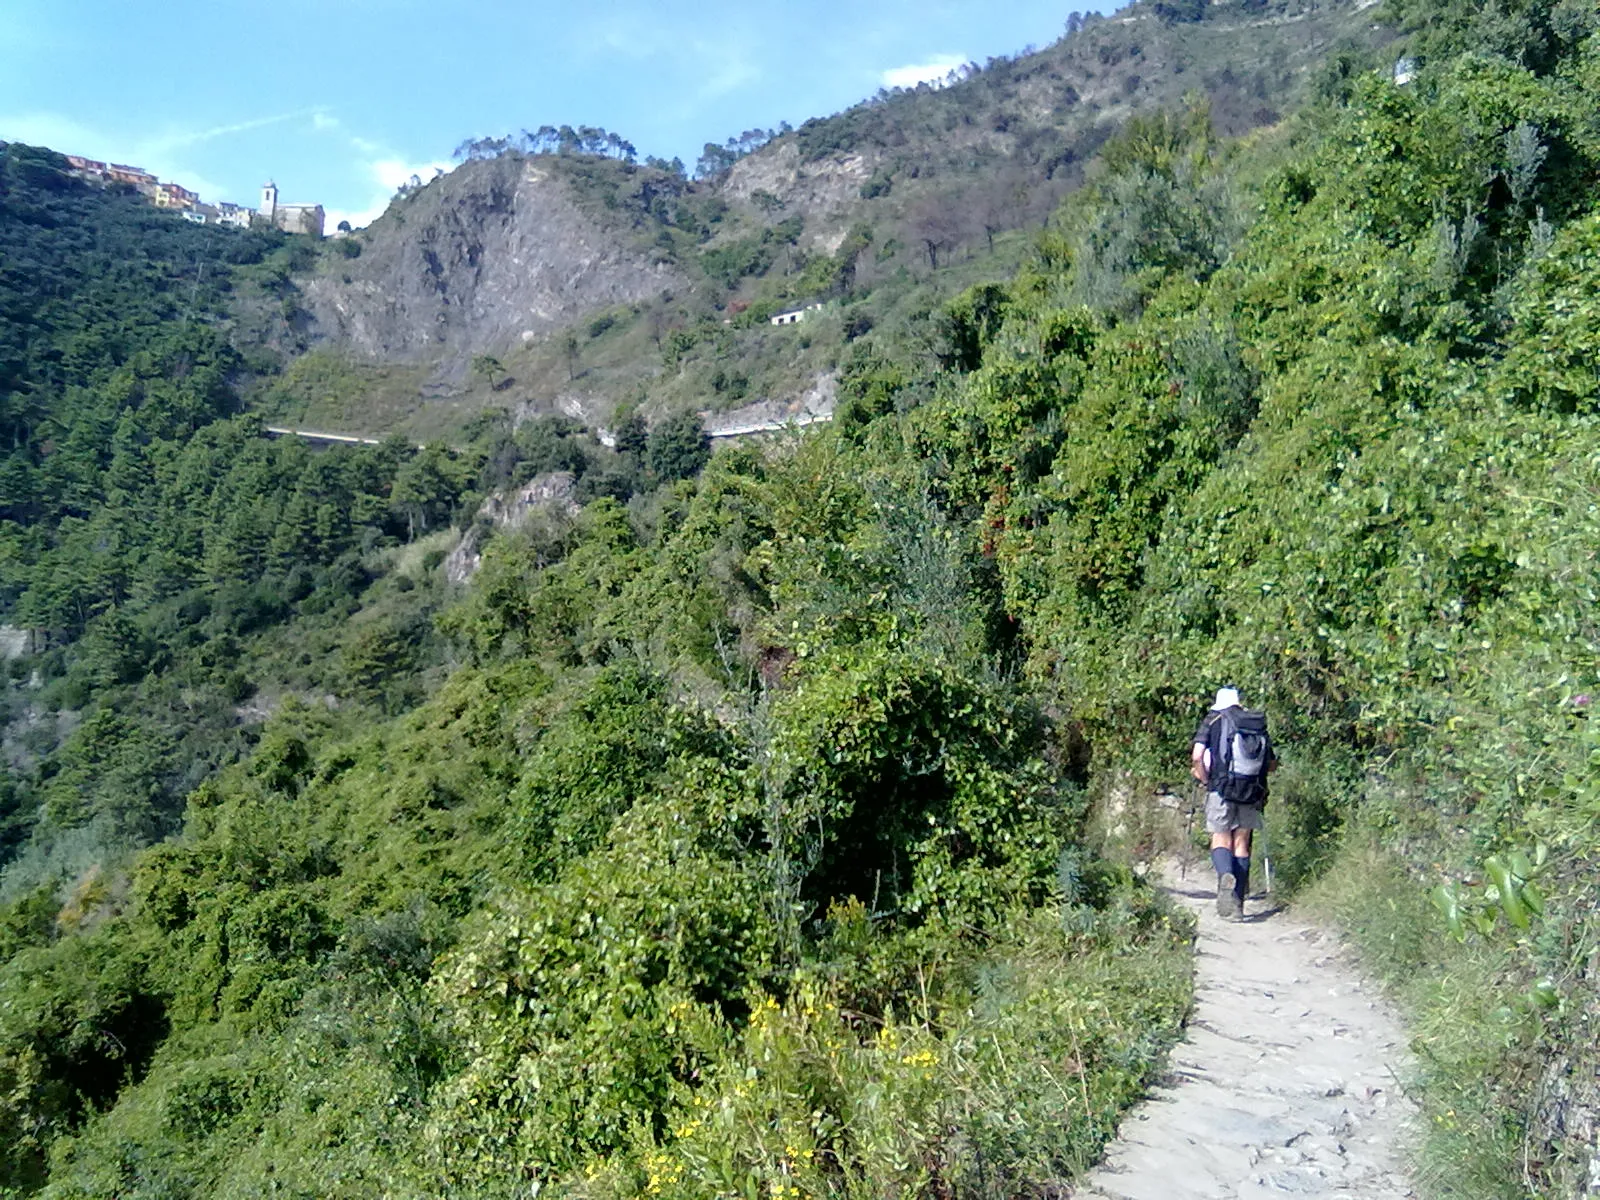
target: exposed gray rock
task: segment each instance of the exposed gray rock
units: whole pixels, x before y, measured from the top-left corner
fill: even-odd
[[[575,496],[576,477],[571,473],[562,471],[540,475],[518,489],[492,493],[476,513],[479,520],[469,527],[443,563],[447,579],[454,584],[465,584],[475,575],[482,562],[483,522],[488,521],[501,530],[516,530],[542,511],[570,519],[581,510]]]
[[[827,372],[817,376],[804,391],[788,399],[768,399],[721,413],[702,413],[708,434],[715,438],[782,429],[791,424],[802,426],[830,418],[835,408],[838,378],[836,372]]]
[[[458,585],[467,583],[481,566],[482,558],[479,528],[475,525],[470,527],[444,561],[443,565],[449,583]]]
[[[34,643],[33,631],[10,625],[0,625],[0,660],[9,661],[23,657],[32,652]]]
[[[729,198],[748,202],[760,191],[782,201],[782,213],[799,212],[807,214],[811,247],[830,254],[837,250],[852,211],[859,208],[861,186],[871,177],[879,156],[862,153],[837,154],[811,162],[802,161],[800,150],[792,140],[784,140],[736,163],[722,188]]]
[[[363,253],[356,259],[334,259],[317,274],[302,282],[303,306],[312,314],[314,336],[335,341],[359,356],[385,361],[433,361],[491,351],[549,332],[599,308],[646,300],[684,283],[674,268],[656,263],[618,227],[578,203],[560,163],[514,156],[472,162],[393,205],[362,237]]]
[[[553,510],[575,515],[581,507],[575,500],[576,477],[568,471],[542,474],[515,491],[495,493],[489,496],[479,510],[479,516],[489,519],[499,528],[514,529],[521,526],[538,510]]]

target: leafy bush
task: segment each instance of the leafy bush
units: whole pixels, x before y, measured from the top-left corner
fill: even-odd
[[[678,480],[691,478],[699,472],[710,457],[710,441],[699,414],[687,413],[669,418],[651,431],[645,450],[645,459],[651,471],[664,480]]]

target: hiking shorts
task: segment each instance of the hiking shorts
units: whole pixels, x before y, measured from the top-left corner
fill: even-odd
[[[1215,834],[1231,832],[1238,829],[1257,830],[1264,828],[1261,805],[1226,802],[1217,792],[1208,792],[1205,812],[1207,832]]]

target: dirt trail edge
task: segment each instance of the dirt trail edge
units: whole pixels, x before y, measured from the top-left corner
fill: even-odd
[[[1406,1036],[1374,985],[1362,978],[1336,938],[1262,899],[1251,900],[1243,923],[1224,922],[1215,911],[1214,876],[1208,865],[1190,866],[1183,880],[1176,865],[1163,872],[1163,885],[1174,901],[1198,915],[1195,1006],[1183,1041],[1174,1049],[1167,1077],[1147,1101],[1130,1112],[1103,1162],[1072,1193],[1079,1200],[1252,1200],[1290,1196],[1346,1200],[1401,1200],[1415,1195],[1408,1180],[1408,1133],[1416,1112],[1401,1090],[1411,1071]]]

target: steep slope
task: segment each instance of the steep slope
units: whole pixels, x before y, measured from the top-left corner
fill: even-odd
[[[1234,135],[1277,122],[1336,48],[1362,52],[1392,39],[1392,29],[1373,20],[1371,1],[1224,0],[1208,5],[1133,3],[1109,18],[1074,19],[1069,34],[1045,49],[958,70],[947,86],[888,91],[832,117],[812,121],[733,166],[723,194],[745,202],[764,192],[782,202],[768,211],[803,211],[818,245],[835,244],[852,221],[895,221],[960,245],[982,240],[988,231],[1014,227],[1041,215],[1082,178],[1083,168],[1106,137],[1135,112],[1176,105],[1188,97],[1204,97],[1220,133]]]
[[[398,199],[362,240],[360,258],[333,257],[328,268],[303,281],[304,301],[321,335],[370,360],[407,361],[481,351],[544,334],[598,308],[636,302],[682,284],[682,272],[636,248],[618,234],[618,224],[579,202],[567,173],[550,164],[518,157],[469,163],[431,185]]]
[[[423,551],[410,550],[412,578],[402,578],[400,542],[416,526],[438,525],[477,480],[479,460],[415,456],[403,444],[312,452],[299,442],[267,440],[255,419],[236,415],[253,364],[234,349],[230,309],[278,303],[306,239],[193,224],[154,208],[130,188],[96,186],[73,177],[68,160],[48,149],[0,143],[0,431],[8,447],[0,477],[0,618],[7,671],[0,672],[0,903],[51,907],[58,889],[76,879],[79,918],[108,896],[99,881],[134,851],[177,830],[190,791],[252,748],[263,721],[283,703],[323,696],[349,711],[397,694],[402,659],[420,673],[431,654],[426,615],[445,589],[416,567]],[[367,691],[344,667],[387,640],[383,684]],[[0,957],[18,928],[0,919]]]
[[[1188,1009],[1190,927],[1105,857],[1089,805],[1101,801],[1104,837],[1147,847],[1165,814],[1131,801],[1184,774],[1186,738],[1210,688],[1229,678],[1271,711],[1283,756],[1268,817],[1278,880],[1314,877],[1411,1012],[1416,1050],[1420,1182],[1447,1196],[1572,1198],[1596,1179],[1600,923],[1595,908],[1600,480],[1600,24],[1592,4],[1409,0],[1428,59],[1406,87],[1370,70],[1347,78],[1279,138],[1222,144],[1201,107],[1129,122],[1010,283],[976,286],[928,317],[901,361],[875,329],[840,367],[843,408],[830,428],[697,461],[623,505],[607,490],[579,514],[492,535],[478,576],[436,619],[377,628],[340,653],[361,690],[393,688],[419,632],[449,642],[438,680],[392,696],[387,720],[323,702],[280,708],[250,755],[192,793],[181,833],[125,863],[0,896],[0,1188],[45,1200],[344,1196],[827,1197],[1064,1195],[1092,1164]],[[81,550],[42,580],[89,590],[123,537],[183,534],[136,564],[129,606],[166,606],[171,624],[99,623],[91,668],[103,679],[173,645],[196,671],[170,689],[178,713],[201,673],[232,669],[239,639],[322,546],[336,587],[342,557],[450,520],[458,463],[435,449],[397,463],[346,457],[363,487],[339,495],[308,454],[281,510],[258,499],[286,476],[247,426],[213,442],[212,422],[178,449],[116,431],[109,468],[72,487],[86,511],[60,523]],[[121,804],[161,746],[86,720],[82,757]],[[484,454],[484,467],[573,467],[570,430],[529,420]],[[673,445],[619,428],[621,458],[701,450],[690,419]],[[409,542],[416,569],[395,599],[439,585],[438,545]],[[708,356],[765,330],[707,320],[694,327]],[[173,488],[134,507],[117,496],[154,470]],[[69,820],[81,777],[62,770],[45,781]],[[109,403],[138,397],[113,374],[85,389]],[[668,337],[677,379],[709,363]],[[145,379],[142,420],[174,393]]]
[[[959,71],[948,85],[888,93],[785,133],[719,175],[693,183],[664,169],[577,154],[529,155],[506,149],[398,197],[387,214],[353,241],[330,249],[302,286],[309,344],[362,374],[333,409],[293,381],[270,403],[312,421],[343,420],[362,432],[428,436],[458,428],[486,406],[565,413],[601,424],[621,406],[663,415],[688,408],[720,409],[751,401],[787,402],[819,386],[861,331],[903,329],[976,279],[1008,274],[1024,254],[1028,235],[1083,178],[1097,147],[1134,113],[1203,99],[1222,134],[1276,122],[1336,47],[1378,63],[1371,50],[1393,35],[1372,19],[1367,0],[1242,2],[1209,5],[1133,4],[1112,19],[1090,18],[1050,47]],[[816,302],[835,303],[839,317],[774,340],[762,331],[770,314]],[[472,379],[467,366],[483,354],[505,362],[505,375]],[[378,379],[374,365],[426,367],[418,377]]]

